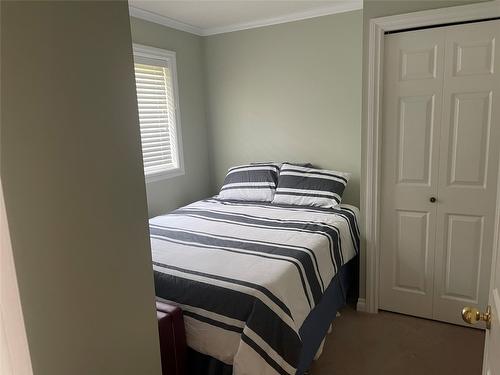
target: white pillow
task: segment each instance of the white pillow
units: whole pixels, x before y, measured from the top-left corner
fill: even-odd
[[[272,203],[321,207],[326,208],[332,208],[340,204],[344,190],[351,175],[350,173],[304,167],[284,163],[280,170],[278,185]]]
[[[218,197],[223,200],[258,201],[272,202],[277,185],[279,170],[279,164],[273,163],[255,163],[253,164],[243,165],[230,168],[226,176]]]

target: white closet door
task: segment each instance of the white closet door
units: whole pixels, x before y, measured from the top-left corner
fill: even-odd
[[[500,46],[500,30],[500,20],[444,28],[446,39],[446,49],[444,67],[444,84],[439,161],[439,186],[438,190],[434,304],[433,317],[438,320],[464,324],[460,314],[462,307],[466,305],[482,310],[487,306],[492,253],[500,136]]]
[[[379,286],[379,308],[424,317],[432,317],[435,240],[437,204],[430,201],[431,197],[436,197],[438,189],[438,162],[443,80],[443,69],[445,42],[442,29],[430,29],[391,35],[385,38],[385,55],[383,111],[381,193],[381,250]]]

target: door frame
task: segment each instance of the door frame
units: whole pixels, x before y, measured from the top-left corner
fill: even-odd
[[[451,24],[459,22],[490,19],[500,17],[500,0],[496,0],[483,3],[438,9],[371,19],[369,24],[367,90],[365,95],[366,105],[366,115],[363,122],[362,133],[364,155],[362,160],[361,203],[363,237],[365,241],[366,277],[366,294],[365,299],[359,298],[357,310],[373,313],[377,313],[379,306],[379,267],[380,245],[380,174],[381,128],[384,56],[384,38],[385,32],[440,25]],[[497,199],[497,210],[500,209],[500,199]],[[494,237],[500,235],[496,227]]]

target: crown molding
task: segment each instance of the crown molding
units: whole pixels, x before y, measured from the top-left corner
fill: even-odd
[[[201,28],[194,26],[151,12],[131,6],[129,7],[131,16],[190,33],[201,36],[207,36],[244,30],[274,25],[324,16],[329,15],[359,10],[363,8],[363,4],[362,0],[353,0],[351,1],[341,2],[317,9],[306,11],[293,13],[283,16],[263,19],[251,22],[239,23],[226,26],[210,28]]]
[[[203,29],[203,36],[207,36],[256,28],[291,22],[340,13],[358,10],[363,8],[362,0],[355,0],[347,2],[335,4],[325,7],[308,11],[293,13],[285,16],[269,18],[251,22],[235,24],[227,26]]]
[[[131,6],[129,6],[129,12],[130,16],[144,20],[162,25],[168,27],[200,36],[203,35],[203,30],[195,26],[190,25],[183,22],[172,19],[155,13]]]

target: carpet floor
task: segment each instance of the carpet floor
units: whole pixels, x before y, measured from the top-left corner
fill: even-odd
[[[313,363],[310,371],[311,375],[431,375],[465,374],[470,375],[481,375],[484,340],[484,331],[387,312],[372,314],[357,312],[350,308],[346,308],[341,311],[341,316],[335,320],[332,333],[328,335],[321,357]]]

